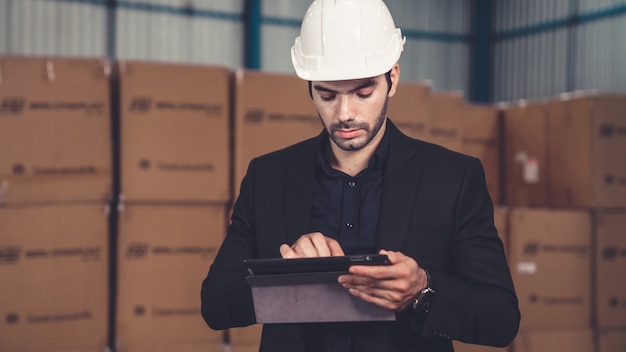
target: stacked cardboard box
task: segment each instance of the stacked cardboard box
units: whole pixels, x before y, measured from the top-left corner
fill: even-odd
[[[107,304],[111,298],[116,308],[115,334],[119,351],[177,350],[182,351],[219,350],[223,334],[206,329],[199,314],[198,286],[205,274],[223,237],[231,205],[250,159],[317,135],[323,129],[304,82],[294,76],[202,66],[120,62],[114,71],[119,90],[120,196],[116,240],[117,296],[108,297],[108,227],[107,204],[111,199],[112,173],[109,64],[102,60],[1,57],[0,100],[0,232],[11,235],[0,238],[0,278],[12,288],[1,292],[0,314],[5,317],[0,334],[0,349],[40,350],[102,349],[107,339]],[[522,329],[514,345],[515,352],[550,350],[571,342],[570,350],[622,351],[626,342],[626,289],[620,277],[626,255],[626,166],[622,155],[626,148],[626,97],[617,95],[566,95],[550,100],[512,104],[501,108],[466,103],[458,92],[432,92],[428,84],[403,82],[390,100],[388,114],[405,134],[480,158],[484,165],[488,188],[496,207],[496,225],[505,243],[522,308]],[[260,325],[228,332],[231,347],[238,351],[258,348]],[[457,351],[507,350],[455,343]],[[78,331],[81,338],[66,338]]]
[[[460,152],[479,158],[483,164],[488,190],[494,203],[500,205],[504,204],[503,195],[503,169],[502,165],[503,153],[503,144],[502,121],[499,111],[495,106],[474,104],[466,103],[463,108],[462,119],[462,123],[463,143]]]
[[[550,102],[548,124],[548,158],[551,168],[549,172],[549,206],[554,207],[621,208],[626,208],[626,164],[623,153],[626,149],[626,95],[591,95],[593,96],[568,97]]]
[[[548,351],[553,349],[555,341],[564,335],[576,337],[580,341],[569,350],[576,351],[623,351],[626,347],[623,337],[626,331],[626,286],[621,278],[621,257],[626,219],[626,166],[622,155],[626,149],[626,95],[564,94],[553,99],[511,105],[504,108],[506,138],[506,205],[513,207],[532,207],[514,209],[515,216],[511,218],[510,235],[512,244],[511,268],[513,272],[522,310],[522,328],[515,342],[514,351]],[[552,259],[544,262],[536,252],[531,259],[529,249],[541,253],[542,248]],[[589,332],[580,335],[581,328]],[[595,342],[590,349],[588,341]],[[541,273],[540,267],[549,268]]]
[[[2,57],[0,61],[2,76],[0,87],[0,231],[0,317],[0,351],[89,351],[104,350],[107,344],[109,260],[107,203],[112,193],[109,82],[110,65],[105,61],[85,59]]]
[[[249,162],[255,157],[284,148],[296,143],[316,136],[321,133],[323,125],[309,95],[307,83],[294,75],[265,73],[249,70],[239,70],[235,72],[234,117],[234,176],[235,196],[237,195],[241,181],[246,173]]]
[[[118,286],[116,335],[118,351],[220,351],[222,334],[208,329],[200,314],[199,286],[215,256],[225,232],[225,207],[206,205],[173,205],[150,204],[146,205],[129,205],[119,216]]]
[[[623,161],[622,151],[626,150],[626,95],[564,95],[560,98],[530,103],[524,102],[503,108],[505,119],[506,189],[506,205],[519,206],[565,208],[626,208],[626,165]]]
[[[464,111],[466,104],[461,93],[455,92],[449,92],[443,93],[432,93],[429,98],[428,124],[427,135],[424,139],[425,141],[440,145],[451,150],[459,152],[463,150],[464,119]]]
[[[0,293],[0,351],[91,351],[104,350],[107,344],[108,296],[108,221],[104,206],[94,204],[54,205],[44,206],[12,207],[0,208],[0,278],[3,287]]]
[[[1,57],[0,62],[2,73],[0,89],[0,205],[97,201],[104,202],[110,199],[112,179],[111,170],[111,156],[109,78],[110,65],[105,61],[80,59],[55,59],[16,57]]]
[[[544,102],[536,102],[530,103],[522,102],[504,109],[504,119],[505,185],[505,202],[506,206],[525,207],[544,207],[548,206],[549,188],[548,168],[550,164],[547,158],[547,108]]]
[[[429,117],[431,88],[429,84],[418,82],[400,82],[393,97],[389,99],[387,114],[397,127],[406,134],[411,137],[424,140],[427,138],[429,125],[428,121]]]
[[[431,92],[429,83],[415,82],[400,82],[396,94],[389,101],[388,115],[397,126],[406,134],[411,137],[443,146],[449,149],[479,158],[483,165],[487,182],[487,187],[494,203],[499,205],[503,204],[501,159],[502,159],[502,143],[501,120],[499,110],[496,106],[472,104],[464,101],[462,93],[454,91],[450,92]]]
[[[235,72],[234,85],[234,127],[233,131],[234,141],[234,176],[235,198],[238,194],[240,183],[245,175],[249,163],[255,157],[284,148],[296,143],[319,135],[323,128],[318,114],[309,95],[307,83],[294,75],[265,73],[249,70],[239,70]],[[258,350],[261,328],[260,324],[248,327],[229,330],[230,342],[234,351]]]
[[[222,343],[222,332],[210,331],[203,322],[200,312],[199,289],[225,233],[226,216],[230,198],[230,71],[217,67],[130,62],[120,62],[116,73],[119,83],[120,107],[120,199],[117,229],[117,284],[115,333],[117,350],[123,352],[148,351],[219,351]]]

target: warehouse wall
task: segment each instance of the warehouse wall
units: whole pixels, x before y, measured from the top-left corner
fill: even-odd
[[[122,0],[117,2],[116,20],[117,24],[114,28],[107,27],[107,0],[0,0],[0,54],[75,56],[101,56],[108,55],[123,59],[151,60],[192,63],[214,64],[236,67],[243,66],[243,25],[242,20],[243,0],[234,1]],[[115,34],[114,46],[107,51],[107,39],[110,34]],[[194,4],[190,8],[184,4]]]
[[[243,45],[242,41],[243,33],[242,15],[243,7],[243,0],[231,1],[195,1],[187,2],[179,0],[129,0],[120,2],[120,7],[117,13],[117,58],[168,61],[194,63],[209,63],[237,67],[243,64]],[[186,8],[186,3],[194,5]]]
[[[244,0],[229,1],[209,0],[117,0],[117,12],[107,9],[108,0],[0,0],[0,54],[79,56],[113,56],[117,58],[225,65],[231,67],[244,67]],[[626,42],[622,39],[626,31],[626,0],[564,0],[542,1],[495,0],[492,86],[492,101],[503,101],[550,96],[566,91],[593,89],[622,92],[626,90]],[[399,27],[408,38],[401,62],[403,81],[431,80],[436,90],[468,90],[470,66],[470,0],[387,0],[388,5]],[[259,68],[271,72],[292,72],[289,50],[299,32],[300,21],[310,1],[262,0],[261,9]],[[117,25],[109,28],[106,21],[114,18]]]
[[[123,59],[151,60],[225,65],[233,68],[244,66],[244,1],[198,0],[194,1],[174,0],[118,0],[115,14],[117,25],[113,28],[107,28],[107,0],[0,0],[0,54],[52,55],[67,56],[112,56]],[[401,62],[403,80],[432,80],[434,89],[455,89],[466,90],[468,85],[469,55],[469,2],[456,0],[388,0],[388,5],[398,25],[407,37],[407,44]],[[299,33],[300,22],[310,2],[305,0],[298,1],[280,0],[263,0],[261,10],[260,69],[272,72],[293,73],[289,51],[295,38]],[[107,35],[114,35],[113,47],[107,49]]]
[[[95,1],[74,2],[66,1],[7,0],[6,0],[0,0],[0,54],[47,55],[78,56],[103,56],[106,52],[106,8]]]
[[[626,41],[623,36],[626,32],[626,0],[556,0],[552,1],[532,0],[525,1],[507,0],[495,1],[495,36],[494,53],[495,65],[493,74],[494,80],[494,101],[507,101],[525,98],[538,98],[575,90],[596,89],[604,91],[626,92]]]

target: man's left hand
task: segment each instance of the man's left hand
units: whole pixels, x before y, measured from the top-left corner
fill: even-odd
[[[393,311],[400,311],[406,309],[421,290],[426,287],[427,283],[426,273],[413,258],[407,256],[400,252],[382,250],[378,253],[387,255],[391,265],[377,265],[373,266],[355,265],[351,266],[349,270],[350,274],[342,275],[337,279],[351,294],[368,302]]]

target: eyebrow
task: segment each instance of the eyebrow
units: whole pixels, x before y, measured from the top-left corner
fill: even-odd
[[[367,81],[350,90],[349,89],[349,93],[353,93],[365,88],[367,88],[375,85],[378,83],[373,79],[371,79]],[[316,84],[315,86],[314,84],[314,89],[320,92],[326,92],[334,94],[338,94],[339,92],[335,90]]]

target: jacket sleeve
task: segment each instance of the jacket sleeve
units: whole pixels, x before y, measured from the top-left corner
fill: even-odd
[[[470,343],[504,347],[511,343],[519,328],[520,316],[518,303],[502,243],[498,236],[493,219],[494,210],[486,185],[483,168],[479,160],[472,158],[465,168],[458,194],[455,209],[452,239],[450,249],[450,262],[446,270],[430,271],[432,281],[431,285],[436,292],[428,315],[422,327],[422,336],[437,336]]]
[[[243,263],[244,259],[252,258],[255,252],[255,229],[252,204],[254,171],[255,159],[250,164],[247,173],[242,182],[239,196],[234,206],[231,223],[228,227],[226,236],[209,271],[207,276],[202,283],[201,294],[201,310],[203,318],[210,328],[218,330],[227,328],[248,326],[255,323],[254,307],[250,288],[246,281],[247,271]]]

